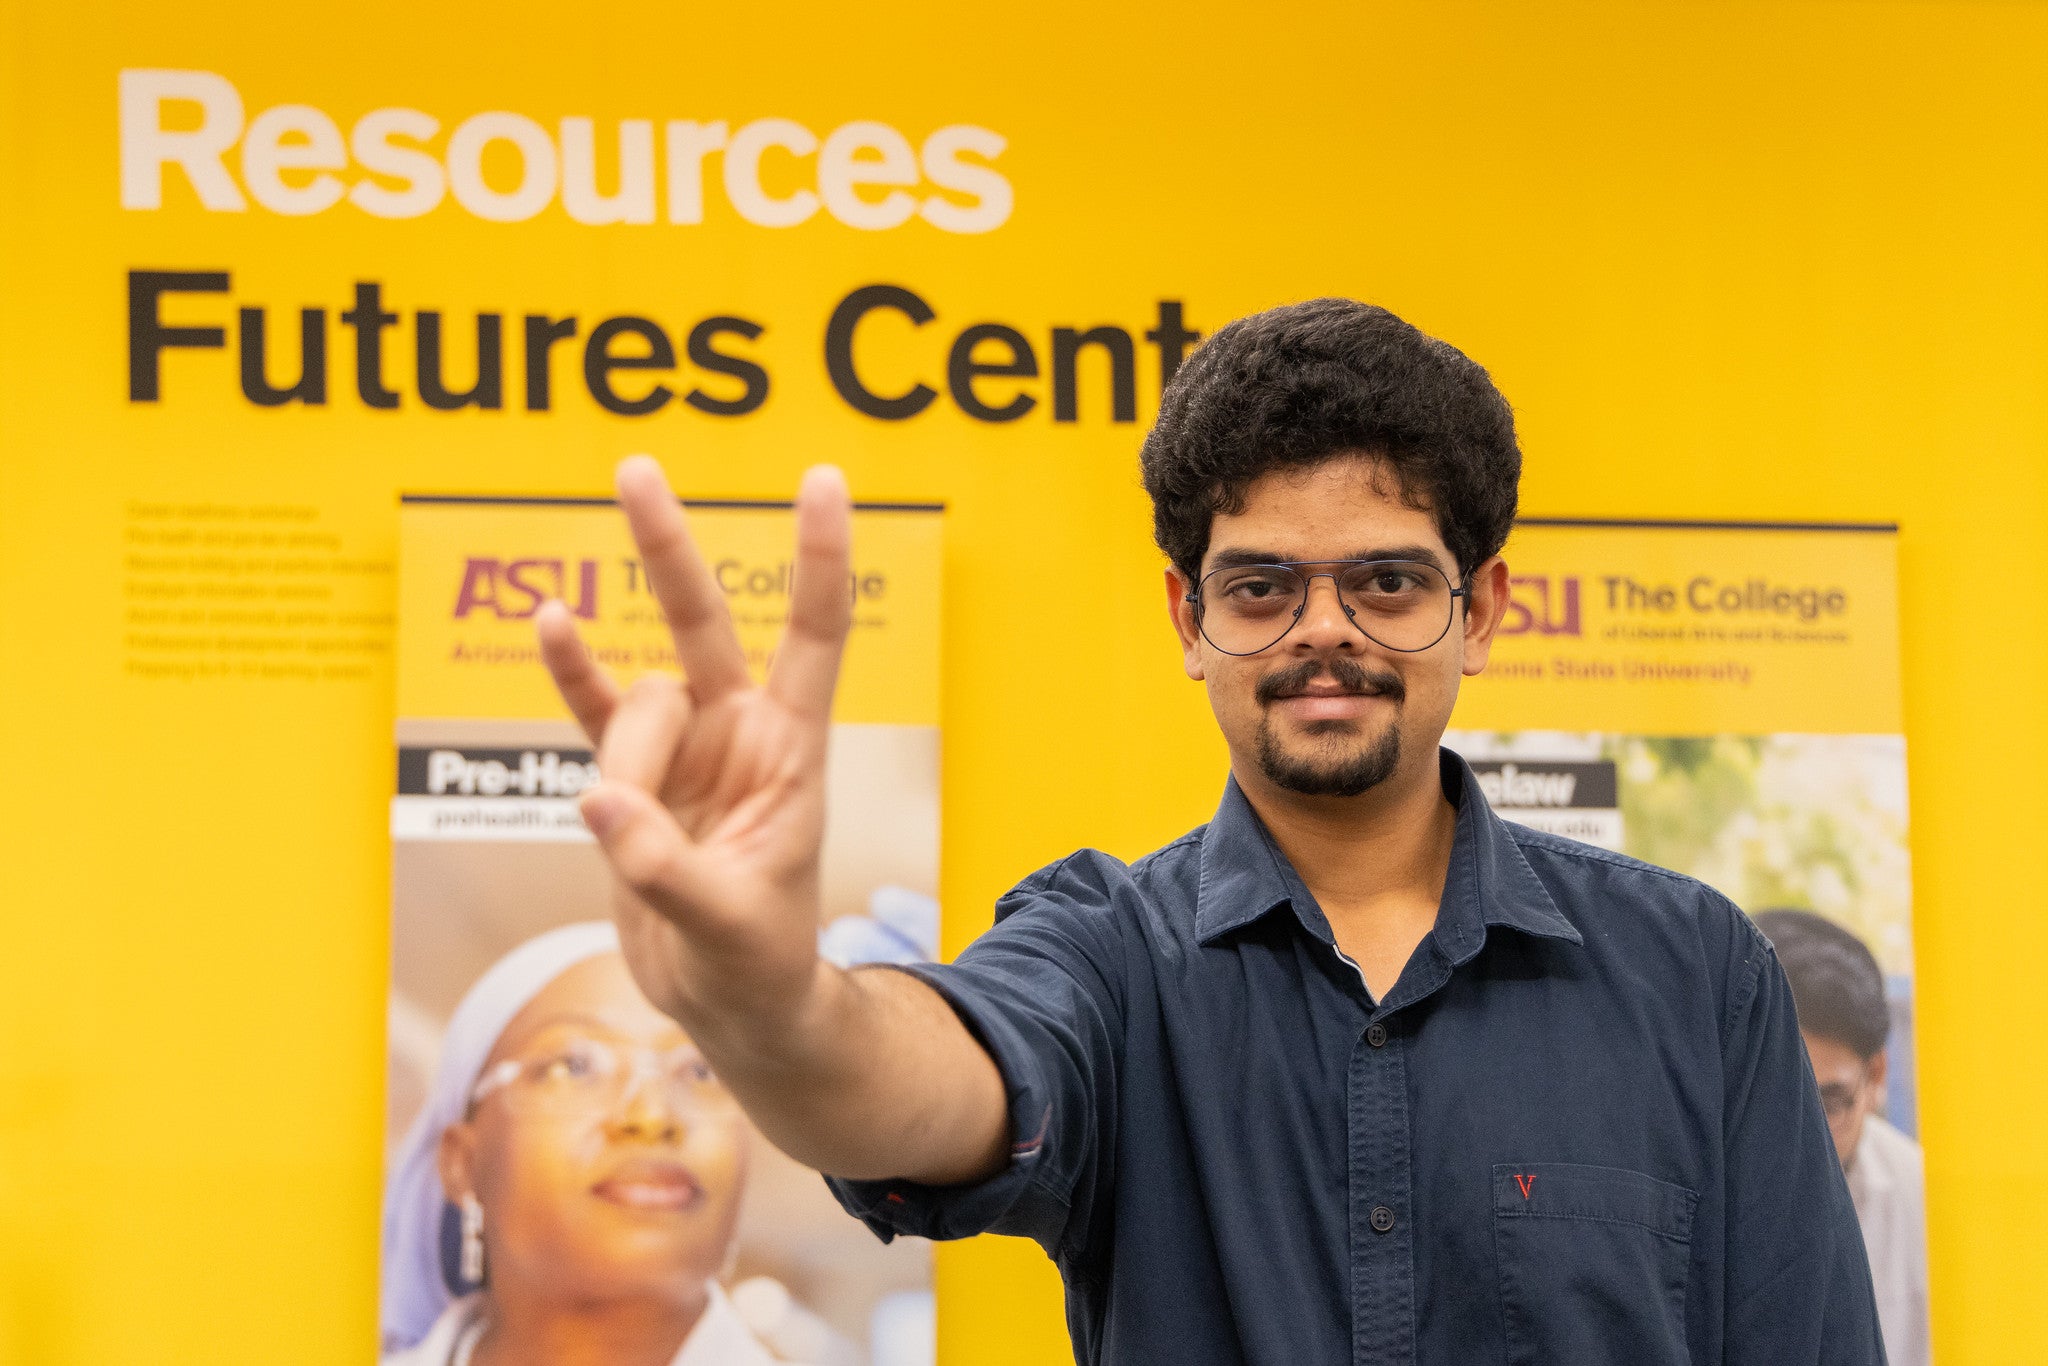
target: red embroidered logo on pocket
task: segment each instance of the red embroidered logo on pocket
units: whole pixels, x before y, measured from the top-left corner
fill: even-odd
[[[1534,1174],[1514,1174],[1514,1178],[1518,1185],[1525,1200],[1530,1198],[1534,1178]]]

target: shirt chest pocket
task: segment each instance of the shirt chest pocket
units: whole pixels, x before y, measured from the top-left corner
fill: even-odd
[[[1497,1164],[1493,1169],[1494,1238],[1510,1366],[1686,1366],[1685,1308],[1690,1270],[1690,1236],[1697,1196],[1693,1191],[1628,1170],[1563,1163]]]

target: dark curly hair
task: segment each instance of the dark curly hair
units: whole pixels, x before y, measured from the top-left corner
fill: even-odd
[[[1842,1044],[1867,1061],[1886,1045],[1891,1025],[1883,974],[1871,950],[1853,933],[1813,912],[1793,909],[1773,909],[1757,912],[1751,919],[1771,942],[1788,981],[1801,1029]]]
[[[1145,440],[1140,457],[1144,485],[1153,500],[1155,540],[1190,582],[1198,578],[1215,514],[1241,511],[1248,486],[1270,471],[1311,466],[1347,453],[1377,457],[1409,505],[1431,512],[1462,577],[1502,548],[1515,515],[1521,460],[1510,407],[1483,368],[1449,345],[1428,336],[1383,308],[1345,299],[1324,298],[1267,310],[1228,324],[1195,351],[1164,392],[1159,418]]]

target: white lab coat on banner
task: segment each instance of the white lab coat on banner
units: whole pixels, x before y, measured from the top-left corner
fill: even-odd
[[[1886,1353],[1891,1366],[1928,1366],[1930,1356],[1923,1158],[1918,1143],[1874,1114],[1866,1120],[1846,1178],[1863,1232]]]
[[[713,1283],[705,1311],[672,1360],[671,1366],[777,1366],[776,1360],[754,1337],[723,1290]],[[465,1366],[485,1325],[481,1317],[484,1307],[482,1295],[468,1295],[449,1304],[424,1338],[411,1348],[385,1355],[379,1366]]]

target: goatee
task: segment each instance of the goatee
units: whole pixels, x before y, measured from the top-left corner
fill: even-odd
[[[1356,796],[1387,780],[1399,766],[1401,736],[1393,723],[1365,749],[1334,760],[1315,759],[1288,753],[1276,738],[1269,714],[1261,723],[1258,733],[1258,762],[1267,779],[1283,789],[1310,796]],[[1348,658],[1339,656],[1326,660],[1307,660],[1261,679],[1254,695],[1265,706],[1283,697],[1299,695],[1318,677],[1327,671],[1347,693],[1380,695],[1399,705],[1406,693],[1399,676],[1386,671],[1370,673]],[[1350,722],[1324,721],[1305,727],[1310,735],[1349,732]]]
[[[1269,722],[1262,722],[1258,735],[1258,762],[1266,778],[1280,788],[1305,795],[1350,797],[1359,795],[1392,777],[1398,767],[1400,756],[1400,731],[1391,724],[1369,747],[1334,760],[1320,760],[1287,753],[1278,743]]]

